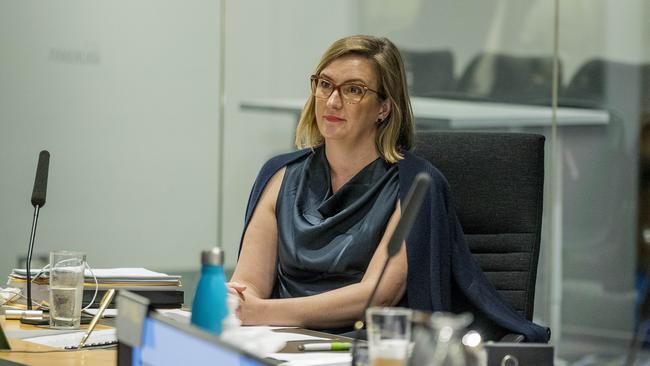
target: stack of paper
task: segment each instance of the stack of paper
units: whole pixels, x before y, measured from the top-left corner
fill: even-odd
[[[180,307],[184,301],[184,296],[181,285],[181,276],[172,275],[151,271],[144,268],[112,268],[108,269],[101,269],[85,270],[84,290],[83,301],[84,306],[89,303],[93,296],[96,285],[98,290],[95,306],[105,291],[111,288],[134,291],[148,297],[154,306],[165,307]],[[49,297],[49,270],[37,270],[31,269],[32,281],[32,297],[36,302],[47,301]],[[25,269],[14,269],[8,279],[7,285],[21,289],[25,293],[27,273]],[[97,279],[97,286],[94,280]]]
[[[93,273],[100,287],[107,288],[136,289],[141,290],[145,287],[154,287],[155,290],[174,290],[181,285],[181,277],[152,271],[142,268],[111,268],[109,269],[86,269],[84,274],[85,278],[85,282],[84,286],[94,288],[95,284]],[[26,275],[27,273],[25,269],[14,269],[9,277],[8,285],[13,286],[26,282]],[[42,271],[31,269],[31,273],[34,284],[49,284],[49,270]]]

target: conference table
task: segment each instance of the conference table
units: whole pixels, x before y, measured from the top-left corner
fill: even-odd
[[[0,324],[2,328],[8,335],[8,340],[13,352],[4,352],[0,351],[0,366],[4,365],[2,360],[12,361],[17,363],[37,366],[90,365],[117,365],[117,353],[115,348],[105,349],[88,349],[77,351],[60,351],[55,348],[26,341],[11,337],[12,333],[21,332],[36,332],[43,328],[38,326],[22,324],[19,320],[7,320],[4,316],[0,316]],[[105,323],[98,325],[95,329],[99,330],[110,328],[111,320],[101,322]],[[82,325],[81,330],[87,329],[88,325]],[[22,353],[16,351],[26,351],[28,352]]]
[[[11,333],[43,330],[43,327],[21,324],[19,320],[6,320],[4,316],[0,316],[0,324],[2,328],[8,335],[8,339],[13,352],[0,352],[0,366],[5,366],[4,360],[35,366],[61,366],[66,365],[87,366],[117,365],[117,347],[98,349],[86,349],[78,351],[65,351],[11,337]],[[275,331],[279,332],[296,333],[315,337],[324,338],[330,341],[343,342],[351,342],[350,338],[299,328],[288,328]],[[303,353],[297,349],[300,344],[323,341],[289,341],[279,353]],[[114,319],[105,319],[94,329],[110,329],[114,324]],[[87,325],[82,325],[81,330],[87,329]],[[21,353],[15,351],[28,351],[29,353]]]
[[[555,339],[559,339],[561,334],[562,273],[563,199],[563,174],[561,160],[563,156],[563,146],[576,143],[586,146],[591,146],[603,142],[590,140],[581,133],[580,129],[603,129],[609,127],[611,116],[607,110],[561,107],[554,112],[550,106],[531,105],[437,98],[410,97],[416,130],[469,130],[541,133],[547,136],[547,147],[553,147],[547,150],[547,172],[545,185],[554,187],[549,209],[545,209],[545,219],[553,228],[550,240],[550,263],[547,263],[549,276],[550,298],[549,324],[553,330]],[[274,98],[241,100],[239,104],[241,112],[288,113],[297,123],[307,97],[302,98]],[[553,131],[557,131],[555,142],[551,138]]]

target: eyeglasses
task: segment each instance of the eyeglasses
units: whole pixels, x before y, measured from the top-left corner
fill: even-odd
[[[360,102],[366,94],[369,91],[373,92],[383,98],[383,95],[379,92],[369,88],[363,84],[355,83],[345,83],[338,85],[329,80],[313,75],[310,76],[312,95],[317,98],[322,99],[328,99],[336,89],[337,90],[345,103],[350,104],[356,104]]]

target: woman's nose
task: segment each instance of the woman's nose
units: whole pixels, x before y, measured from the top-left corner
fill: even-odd
[[[341,108],[343,103],[341,94],[339,89],[335,89],[329,97],[327,101],[327,103],[328,107],[337,108]]]

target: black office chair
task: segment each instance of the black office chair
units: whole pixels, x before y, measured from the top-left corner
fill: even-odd
[[[597,58],[588,61],[580,67],[572,77],[569,83],[560,95],[559,106],[581,107],[607,109],[623,118],[637,118],[637,115],[626,115],[628,110],[639,111],[634,108],[637,104],[641,105],[641,110],[647,109],[648,100],[646,100],[650,94],[650,65],[645,65],[619,62]]]
[[[552,96],[553,60],[552,56],[515,56],[503,54],[486,52],[478,55],[473,58],[464,70],[457,84],[457,93],[467,99],[512,103],[543,105],[550,105]],[[559,80],[561,80],[561,66]]]
[[[409,90],[411,96],[432,97],[451,92],[455,89],[454,68],[454,58],[452,52],[448,50],[415,51],[402,49],[401,53],[403,57],[406,71]]]
[[[502,296],[521,314],[530,321],[533,316],[535,289],[542,221],[544,170],[544,136],[534,134],[471,132],[430,132],[417,133],[414,153],[430,161],[448,179],[456,207],[458,216],[471,252],[488,279]],[[465,311],[465,304],[452,302],[454,311]]]

